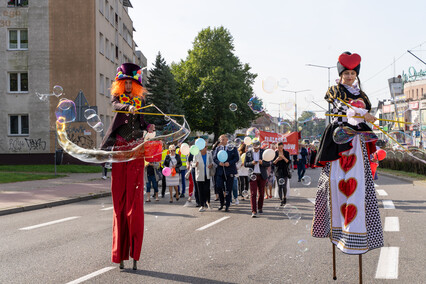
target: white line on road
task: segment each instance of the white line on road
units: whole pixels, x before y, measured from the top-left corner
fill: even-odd
[[[379,261],[377,267],[375,279],[397,279],[398,277],[398,273],[399,251],[399,247],[382,247],[380,253]]]
[[[308,199],[311,203],[315,204],[315,198],[307,198],[307,201]]]
[[[397,217],[385,217],[385,220],[384,231],[391,232],[396,232],[400,231],[399,220],[399,218]]]
[[[104,268],[87,275],[70,282],[66,283],[69,284],[76,284],[81,283],[87,280],[92,278],[109,271],[115,268],[115,267],[110,266],[112,267],[106,267]]]
[[[20,230],[30,230],[46,226],[59,223],[76,219],[82,217],[80,216],[73,216],[75,217],[70,217],[53,221],[36,225],[22,228],[18,229]]]
[[[392,200],[384,200],[382,201],[384,209],[395,209],[395,208],[394,204]]]
[[[200,231],[201,231],[206,229],[210,227],[227,219],[231,217],[230,216],[226,216],[224,217],[223,217],[215,221],[204,226],[197,229],[195,230]]]
[[[386,191],[381,189],[378,189],[376,190],[380,197],[381,196],[388,196],[387,192]]]
[[[113,208],[113,206],[109,207],[108,207],[100,209],[100,210],[105,211],[114,209]]]

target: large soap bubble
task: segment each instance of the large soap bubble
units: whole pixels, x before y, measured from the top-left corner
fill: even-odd
[[[262,80],[262,86],[263,90],[267,93],[273,93],[274,91],[277,87],[277,80],[275,78],[271,77],[267,77],[266,79]]]
[[[258,97],[254,96],[253,97],[249,99],[248,103],[247,103],[251,110],[256,114],[258,114],[264,111],[263,102]]]
[[[255,127],[252,127],[248,128],[246,132],[246,136],[248,136],[252,138],[259,137],[260,135],[260,131]]]
[[[71,100],[65,99],[61,99],[57,106],[55,113],[57,121],[61,123],[67,123],[75,121],[76,117],[76,108],[75,103]]]

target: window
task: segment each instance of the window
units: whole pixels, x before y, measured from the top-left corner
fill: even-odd
[[[104,86],[105,82],[104,79],[104,75],[102,74],[100,74],[100,84],[99,82],[100,86],[99,91],[100,94],[104,94],[105,91]]]
[[[23,73],[17,72],[8,73],[9,88],[8,91],[12,93],[13,92],[28,92],[28,73],[26,72],[21,72]]]
[[[112,6],[110,6],[110,9],[109,20],[112,25],[114,25],[114,11]]]
[[[115,56],[117,60],[119,58],[119,54],[118,51],[119,53],[118,47],[117,45],[115,48]]]
[[[28,31],[27,29],[15,30],[17,29],[13,29],[9,30],[9,49],[16,50],[24,49],[28,49]]]
[[[8,0],[8,2],[7,6],[10,7],[27,7],[28,5],[28,0]]]
[[[109,14],[109,10],[110,12],[109,7],[109,3],[110,2],[106,1],[105,8],[105,17],[108,21],[110,16]]]
[[[29,133],[29,121],[27,113],[26,115],[10,115],[9,118],[9,135],[28,135]]]
[[[110,53],[111,51],[110,56],[110,60],[113,61],[114,61],[114,45],[115,44],[111,43],[111,46]]]
[[[104,0],[99,0],[99,10],[103,16],[104,13]]]
[[[109,58],[110,54],[110,46],[109,41],[107,38],[105,41],[106,50],[105,53],[106,58],[110,59]]]
[[[110,80],[107,76],[105,82],[105,84],[106,96],[109,97],[109,89],[111,85],[110,84]]]
[[[104,54],[104,37],[102,33],[100,33],[99,42],[99,52],[102,54]]]

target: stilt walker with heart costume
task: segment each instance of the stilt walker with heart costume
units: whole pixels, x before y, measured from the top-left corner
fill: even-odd
[[[370,164],[370,157],[376,151],[375,142],[371,137],[372,130],[365,122],[373,122],[377,119],[370,114],[371,104],[367,96],[360,88],[359,74],[361,57],[357,54],[346,52],[339,56],[337,67],[340,78],[338,84],[329,88],[325,96],[325,100],[332,105],[331,113],[344,116],[335,116],[327,127],[323,135],[315,162],[316,166],[323,167],[319,178],[312,229],[312,236],[320,238],[330,238],[333,250],[333,278],[336,279],[335,268],[335,246],[345,253],[359,255],[360,271],[360,280],[362,284],[362,255],[370,250],[383,247],[383,232],[378,207]],[[340,127],[349,127],[357,132],[351,141],[337,144],[334,140],[334,131]],[[363,134],[368,132],[368,141]],[[353,118],[360,116],[364,118]]]

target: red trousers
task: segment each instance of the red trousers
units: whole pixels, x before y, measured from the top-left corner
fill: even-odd
[[[193,180],[192,173],[190,173],[189,176],[188,181],[189,179],[189,182],[188,193],[191,198],[193,195],[194,182]]]
[[[257,213],[258,211],[263,209],[264,195],[266,180],[262,178],[261,174],[255,174],[256,176],[256,180],[250,180],[250,189],[251,197],[250,195],[251,206],[252,212]],[[257,193],[259,190],[259,196],[257,199]]]
[[[112,262],[116,263],[120,263],[120,261],[129,259],[129,251],[131,257],[135,260],[139,260],[142,246],[144,227],[144,211],[143,207],[144,199],[144,159],[139,159],[128,162],[116,163],[112,163],[112,175],[111,179],[112,183],[113,215],[113,232],[112,255]]]

